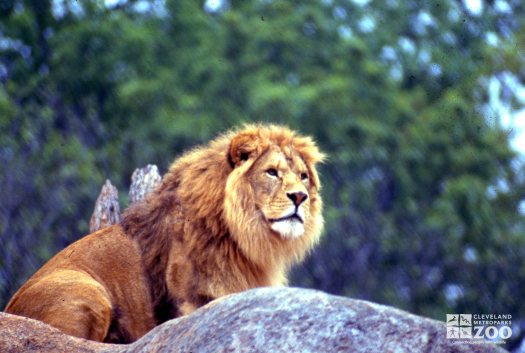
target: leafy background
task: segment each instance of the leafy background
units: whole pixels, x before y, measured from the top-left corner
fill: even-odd
[[[444,321],[445,313],[478,313],[513,314],[513,334],[507,349],[525,352],[525,303],[525,159],[511,147],[512,134],[501,122],[524,108],[522,83],[525,79],[525,5],[519,0],[477,1],[477,9],[460,0],[412,1],[338,0],[294,1],[266,0],[150,0],[38,0],[0,0],[0,306],[4,306],[11,295],[47,258],[88,232],[88,221],[101,186],[107,177],[123,191],[127,189],[133,168],[155,162],[164,172],[172,160],[183,151],[225,130],[249,121],[278,122],[315,137],[330,159],[321,169],[327,229],[322,244],[292,275],[292,285],[317,288],[330,293],[376,301]]]

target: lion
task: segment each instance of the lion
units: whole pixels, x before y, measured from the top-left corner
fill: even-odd
[[[302,136],[284,126],[258,124],[225,133],[205,145],[189,151],[171,165],[162,182],[146,199],[133,205],[125,211],[120,223],[88,235],[70,245],[56,255],[32,276],[15,294],[6,307],[6,312],[41,320],[71,335],[96,341],[124,343],[135,341],[155,326],[169,319],[188,314],[216,298],[262,286],[282,286],[287,284],[287,273],[291,266],[301,261],[319,240],[323,224],[320,182],[315,166],[325,158],[310,137]]]

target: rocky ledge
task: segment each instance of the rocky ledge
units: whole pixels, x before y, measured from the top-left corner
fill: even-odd
[[[329,295],[319,291],[294,288],[259,288],[213,301],[186,317],[175,319],[155,328],[139,340],[129,345],[115,345],[98,343],[69,336],[41,322],[0,312],[0,352],[9,352],[185,352],[361,352],[372,353],[394,352],[399,353],[406,352],[445,353],[506,352],[494,344],[454,344],[446,339],[445,323],[413,315],[397,309],[364,301]]]

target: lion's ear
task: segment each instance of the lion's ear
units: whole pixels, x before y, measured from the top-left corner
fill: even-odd
[[[257,135],[250,133],[242,133],[237,135],[232,139],[230,147],[229,159],[232,167],[236,167],[253,157],[257,154],[257,150],[259,143]]]

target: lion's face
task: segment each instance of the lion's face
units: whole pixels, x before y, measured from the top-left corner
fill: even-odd
[[[232,169],[227,178],[223,216],[232,234],[243,249],[253,257],[264,257],[269,255],[268,251],[283,251],[283,255],[298,260],[318,239],[322,228],[321,201],[319,193],[320,186],[315,164],[324,158],[310,138],[297,136],[292,131],[277,127],[264,129],[245,130],[232,138],[229,154]]]
[[[252,168],[248,171],[246,176],[253,188],[255,208],[262,213],[262,220],[277,234],[284,238],[294,238],[302,236],[305,230],[305,222],[309,222],[310,214],[310,181],[308,168],[298,153],[292,150],[283,151],[278,147],[273,145],[261,156],[255,162]]]

